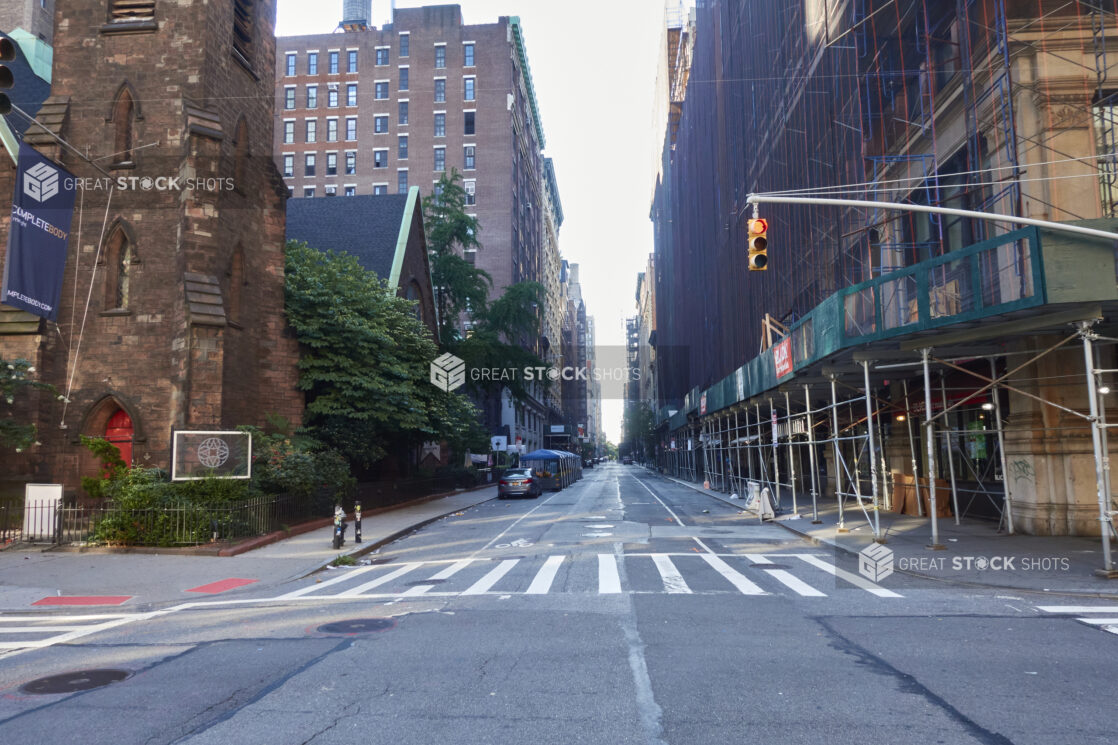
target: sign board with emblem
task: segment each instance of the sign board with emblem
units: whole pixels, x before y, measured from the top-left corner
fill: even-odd
[[[175,431],[173,442],[172,465],[172,480],[197,480],[207,478],[242,479],[251,478],[252,439],[250,434],[238,431]]]

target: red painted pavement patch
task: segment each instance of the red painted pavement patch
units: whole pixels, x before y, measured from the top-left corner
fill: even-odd
[[[119,605],[129,600],[133,596],[47,596],[31,604],[35,606],[48,606],[52,605],[65,606],[113,605]]]
[[[259,580],[253,579],[231,578],[219,581],[186,590],[187,592],[206,593],[210,594],[223,592],[232,589],[257,582]]]

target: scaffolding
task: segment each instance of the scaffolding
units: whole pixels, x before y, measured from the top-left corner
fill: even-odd
[[[982,517],[1008,533],[1019,529],[1014,497],[1017,464],[1006,457],[1054,433],[1067,433],[1066,460],[1094,453],[1101,534],[1115,532],[1103,379],[1113,372],[1095,354],[1114,356],[1107,316],[1115,314],[1111,245],[1054,241],[1000,220],[984,221],[962,214],[921,214],[881,209],[882,202],[1069,221],[1113,231],[1118,209],[1118,87],[1112,86],[1118,41],[1118,0],[829,0],[822,2],[708,0],[697,5],[686,96],[653,203],[656,249],[658,377],[664,401],[660,467],[732,495],[767,487],[783,511],[799,513],[834,498],[844,525],[863,520],[880,540],[882,510],[911,511],[931,520],[931,546],[938,546],[937,521]],[[866,201],[842,207],[801,204],[765,204],[770,243],[768,271],[741,271],[750,193],[810,193]],[[788,328],[795,375],[772,374],[756,320],[770,315]],[[1082,324],[1072,336],[1091,348],[1084,362],[1062,346],[1020,370],[1018,355],[1067,338],[1069,324]],[[1031,405],[1059,413],[1055,425],[1038,426],[1020,412]],[[1052,360],[1077,371],[1066,375],[1045,367]],[[1080,274],[1058,272],[1081,261]],[[975,329],[989,323],[1000,335]]]

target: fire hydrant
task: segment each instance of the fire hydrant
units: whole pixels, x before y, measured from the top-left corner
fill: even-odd
[[[340,504],[335,506],[334,521],[333,548],[336,550],[341,548],[344,544],[344,536],[346,528],[345,513]]]

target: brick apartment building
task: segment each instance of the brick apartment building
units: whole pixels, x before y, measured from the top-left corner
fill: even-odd
[[[559,297],[558,247],[555,242],[562,217],[553,169],[549,171],[542,153],[545,142],[519,18],[501,16],[495,23],[464,25],[460,5],[445,5],[393,10],[392,22],[379,28],[369,26],[369,3],[346,3],[346,17],[336,33],[278,38],[275,74],[276,116],[273,154],[292,197],[311,197],[405,193],[414,186],[427,196],[444,171],[459,170],[468,196],[468,212],[479,220],[481,249],[465,255],[493,278],[490,298],[499,297],[507,286],[524,280],[543,283],[550,301]],[[481,403],[489,428],[529,447],[543,446],[545,427],[560,419],[557,390],[550,397],[541,391],[519,406],[507,396]],[[559,329],[545,309],[535,350],[542,358],[554,357],[560,348]]]
[[[262,423],[267,413],[300,420],[303,398],[295,388],[297,346],[284,331],[283,299],[284,187],[270,155],[273,116],[274,0],[215,0],[206,4],[114,2],[69,0],[55,10],[53,89],[38,115],[49,131],[30,126],[24,140],[86,181],[74,219],[57,325],[7,308],[0,316],[0,357],[29,359],[61,394],[72,384],[68,405],[45,393],[31,396],[25,414],[36,423],[42,445],[29,454],[0,454],[0,481],[17,492],[21,481],[61,481],[69,492],[97,468],[77,440],[79,434],[104,435],[111,430],[126,457],[139,465],[168,467],[172,429],[212,429]],[[105,188],[120,177],[199,179],[195,189]],[[0,173],[0,199],[11,200],[15,172],[6,154]],[[99,169],[57,143],[59,136],[89,157]],[[5,246],[9,217],[0,220],[0,246]]]
[[[394,10],[392,23],[378,29],[361,22],[347,24],[340,33],[282,37],[277,40],[275,158],[292,195],[302,197],[403,193],[415,185],[427,196],[444,171],[456,169],[462,174],[471,213],[480,220],[482,249],[467,256],[493,277],[492,297],[509,285],[523,280],[544,281],[544,139],[518,17],[500,17],[496,23],[465,25],[459,5]]]

